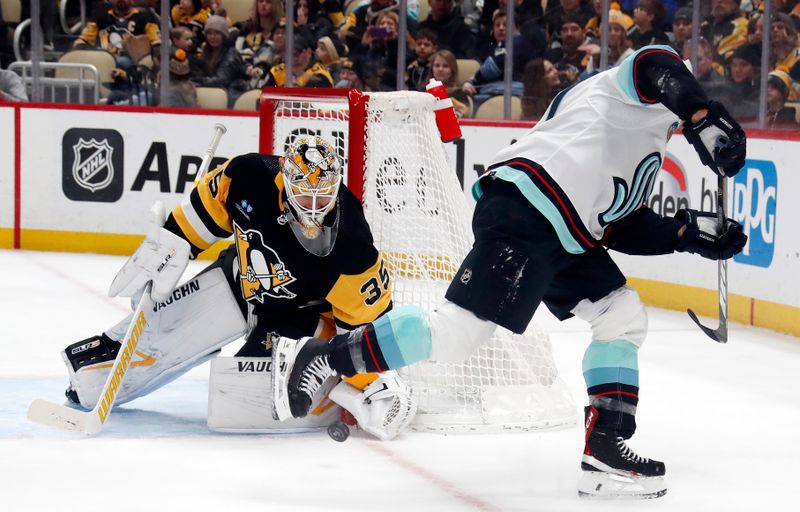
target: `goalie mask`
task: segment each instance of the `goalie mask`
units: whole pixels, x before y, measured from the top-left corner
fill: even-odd
[[[326,255],[332,247],[338,222],[338,211],[334,221],[325,223],[326,215],[334,209],[337,196],[342,177],[340,160],[332,146],[325,140],[316,136],[304,136],[296,138],[284,156],[282,169],[286,199],[289,205],[286,211],[291,227],[298,239],[310,252],[320,255]]]

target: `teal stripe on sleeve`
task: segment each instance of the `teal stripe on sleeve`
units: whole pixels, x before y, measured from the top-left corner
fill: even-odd
[[[652,45],[643,47],[622,62],[619,67],[616,77],[618,84],[629,97],[634,100],[644,104],[640,99],[636,91],[634,84],[633,65],[639,54],[646,51],[656,49],[666,50],[678,55],[674,49],[665,45]]]

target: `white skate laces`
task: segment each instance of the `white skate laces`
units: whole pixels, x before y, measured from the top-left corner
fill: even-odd
[[[299,379],[298,389],[306,393],[312,399],[317,391],[328,378],[338,375],[331,367],[327,355],[317,356],[307,365]]]
[[[645,464],[650,462],[650,459],[642,457],[635,453],[626,443],[624,438],[617,436],[616,439],[617,446],[621,457],[634,463],[643,463]]]

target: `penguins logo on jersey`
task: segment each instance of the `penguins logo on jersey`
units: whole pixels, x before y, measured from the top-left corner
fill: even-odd
[[[273,249],[265,245],[261,233],[255,230],[243,230],[234,223],[234,231],[240,270],[240,284],[243,298],[247,301],[257,301],[263,304],[265,296],[281,299],[291,299],[297,296],[286,287],[296,280]]]

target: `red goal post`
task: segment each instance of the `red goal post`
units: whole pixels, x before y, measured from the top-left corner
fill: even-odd
[[[449,163],[437,130],[433,110],[435,99],[430,94],[414,92],[364,93],[355,90],[266,88],[261,95],[259,151],[281,155],[297,135],[320,135],[332,142],[345,162],[347,186],[360,198],[375,241],[392,276],[392,295],[395,305],[414,303],[429,313],[443,301],[445,290],[473,243],[470,223],[472,212],[462,188]],[[417,391],[420,406],[413,427],[424,430],[469,431],[498,431],[552,428],[575,423],[577,409],[554,364],[549,338],[533,325],[521,336],[501,329],[463,364],[421,363],[404,369],[401,374]]]

